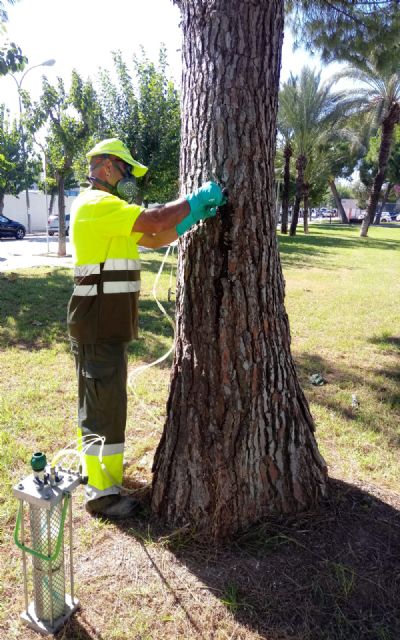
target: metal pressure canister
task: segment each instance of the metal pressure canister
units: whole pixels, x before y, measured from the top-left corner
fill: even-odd
[[[43,634],[54,634],[66,621],[77,608],[79,604],[74,595],[72,551],[72,502],[71,493],[81,482],[80,475],[69,470],[57,469],[47,465],[46,456],[39,451],[33,455],[31,462],[33,473],[14,487],[14,495],[19,499],[20,503],[14,537],[16,543],[22,552],[24,580],[25,610],[21,615],[22,619],[32,628]],[[68,513],[69,525],[69,572],[70,594],[66,593],[65,574],[64,530]],[[26,553],[32,556],[33,601],[29,604],[29,591]],[[29,508],[29,531],[27,531],[28,520],[25,514],[25,502]]]

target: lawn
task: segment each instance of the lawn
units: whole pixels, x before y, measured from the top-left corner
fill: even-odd
[[[370,237],[361,241],[356,228],[322,224],[311,226],[309,236],[279,237],[286,287],[286,303],[291,325],[293,355],[316,422],[318,444],[327,462],[331,479],[330,495],[319,511],[294,519],[270,518],[217,550],[200,544],[194,536],[159,530],[149,514],[136,521],[119,525],[91,520],[82,507],[82,490],[78,490],[74,503],[75,556],[77,593],[83,608],[57,637],[61,640],[173,640],[186,638],[296,640],[397,640],[400,636],[400,503],[399,478],[400,422],[400,249],[400,225],[389,225],[370,229]],[[71,289],[71,272],[67,269],[40,268],[0,275],[0,434],[1,450],[0,551],[3,570],[0,588],[0,638],[30,640],[38,636],[21,625],[18,618],[24,604],[19,552],[11,542],[17,507],[11,492],[12,485],[28,472],[27,464],[33,451],[43,450],[50,456],[74,438],[76,406],[75,374],[65,330],[66,305]],[[169,378],[169,362],[146,371],[135,381],[129,401],[126,482],[147,503],[152,457],[161,433]],[[130,347],[130,369],[159,357],[171,346],[172,329],[161,313],[150,294],[164,251],[143,254],[140,339]],[[159,285],[159,297],[171,315],[175,304],[167,299],[175,260],[169,259]],[[319,372],[326,384],[313,387],[309,377]]]

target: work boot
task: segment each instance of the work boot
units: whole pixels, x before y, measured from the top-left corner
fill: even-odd
[[[112,494],[88,501],[85,506],[87,511],[93,516],[116,520],[129,518],[137,514],[140,509],[140,503],[128,496],[123,496],[119,494]]]

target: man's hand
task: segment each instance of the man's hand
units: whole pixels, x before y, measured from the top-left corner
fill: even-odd
[[[193,220],[193,224],[201,220],[215,215],[215,213],[210,213],[211,208],[215,209],[216,207],[221,206],[227,202],[221,188],[217,183],[209,181],[203,184],[202,186],[186,196],[186,199],[190,206],[190,210]]]
[[[194,216],[192,211],[176,226],[176,230],[179,237],[182,235],[193,226],[201,220],[204,220],[208,218],[216,216],[217,207],[203,206],[201,210],[198,210],[197,216]]]

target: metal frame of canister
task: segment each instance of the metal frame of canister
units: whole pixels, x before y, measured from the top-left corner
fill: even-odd
[[[79,474],[61,468],[58,472],[58,483],[48,483],[38,482],[37,474],[33,474],[24,479],[14,487],[13,492],[20,503],[14,535],[15,542],[22,552],[25,609],[21,615],[22,620],[31,628],[44,635],[50,635],[56,633],[66,622],[79,606],[79,601],[75,598],[74,589],[73,562],[72,491],[82,482]],[[64,548],[64,528],[68,510],[69,548],[69,572],[70,594],[65,593],[63,613],[55,619],[52,598],[50,620],[43,620],[38,617],[35,605],[35,599],[29,604],[29,586],[27,564],[27,554],[49,563],[48,573],[50,594],[53,594],[52,579],[52,565]],[[47,524],[47,532],[50,536],[50,521],[52,510],[57,506],[62,506],[60,526],[54,551],[49,555],[44,554],[37,550],[28,547],[25,543],[24,503],[30,504],[30,509],[42,508],[46,512]],[[49,541],[49,550],[51,546]]]

